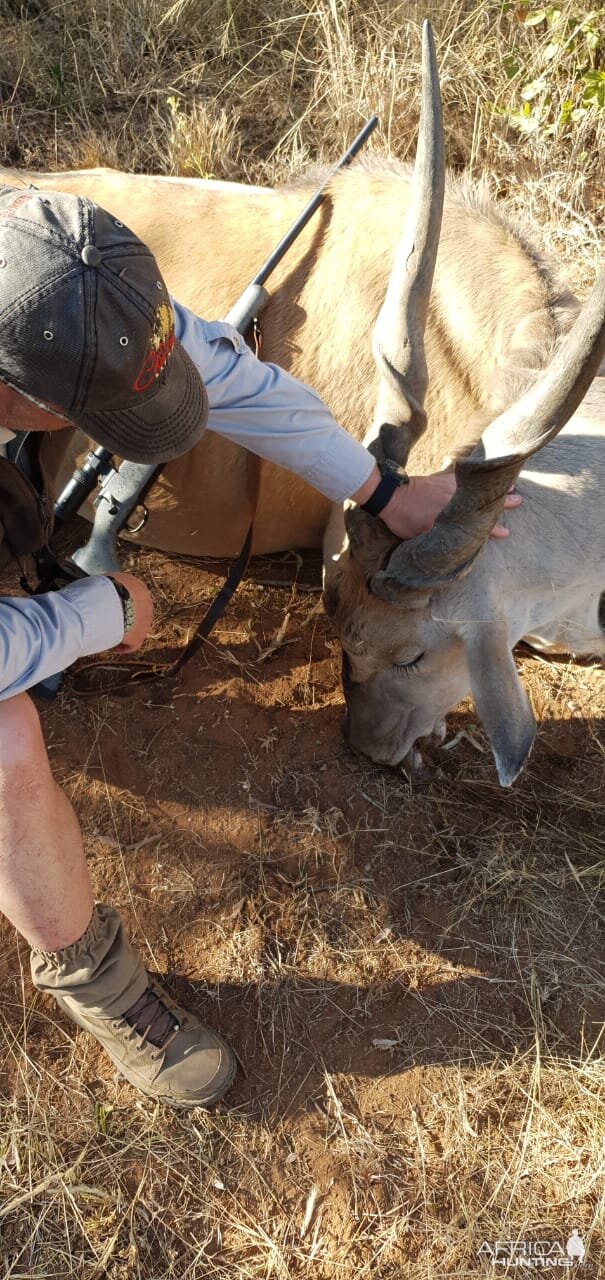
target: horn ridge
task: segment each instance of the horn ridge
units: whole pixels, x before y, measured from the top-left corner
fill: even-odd
[[[459,460],[455,468],[457,488],[451,500],[429,531],[399,545],[394,551],[385,569],[372,578],[372,591],[392,602],[401,591],[441,585],[468,572],[485,543],[503,507],[506,494],[527,461],[557,435],[579,406],[605,355],[605,274],[603,270],[572,328],[563,340],[551,363],[524,395],[488,426],[470,455]]]
[[[423,407],[428,385],[428,376],[424,347],[424,336],[441,226],[445,184],[445,165],[440,91],[434,40],[430,23],[425,20],[422,31],[422,88],[418,143],[412,182],[412,201],[407,215],[403,234],[397,249],[384,301],[377,319],[373,339],[373,352],[381,377],[374,421],[376,430],[381,423],[395,424],[400,430],[395,460],[405,466],[410,448],[425,427]]]

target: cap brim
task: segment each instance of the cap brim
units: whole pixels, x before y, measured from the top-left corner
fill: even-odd
[[[168,376],[147,399],[133,407],[104,413],[83,412],[73,417],[77,425],[97,442],[119,456],[134,462],[146,464],[161,464],[187,453],[200,439],[206,426],[208,417],[208,400],[203,382],[195,366],[180,343],[176,341],[171,353]]]

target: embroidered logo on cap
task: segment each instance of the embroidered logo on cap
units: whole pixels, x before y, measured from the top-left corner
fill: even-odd
[[[20,207],[35,197],[35,193],[29,192],[25,192],[20,194],[5,208],[0,211],[1,216],[8,217],[14,216]]]
[[[156,309],[149,350],[133,388],[137,392],[143,392],[149,389],[165,368],[175,342],[174,331],[174,319],[172,309],[166,302],[161,302]]]

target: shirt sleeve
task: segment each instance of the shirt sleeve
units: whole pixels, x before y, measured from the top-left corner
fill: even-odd
[[[371,474],[374,464],[373,456],[336,422],[318,394],[275,364],[258,361],[234,326],[221,321],[207,322],[174,301],[176,335],[195,364],[206,387],[209,403],[208,429],[295,473],[332,501],[341,502],[359,490]]]
[[[0,701],[32,688],[40,681],[63,670],[81,657],[103,651],[120,643],[124,632],[123,611],[120,599],[113,585],[104,577],[92,577],[79,580],[60,591],[33,597],[20,598],[0,597]]]

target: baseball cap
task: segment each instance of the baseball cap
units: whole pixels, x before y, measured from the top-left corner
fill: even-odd
[[[119,220],[88,199],[64,193],[0,186],[0,378],[16,389],[53,407],[100,444],[129,461],[160,464],[186,452],[200,439],[208,418],[207,394],[196,367],[174,335],[174,317],[169,294],[151,251]]]

